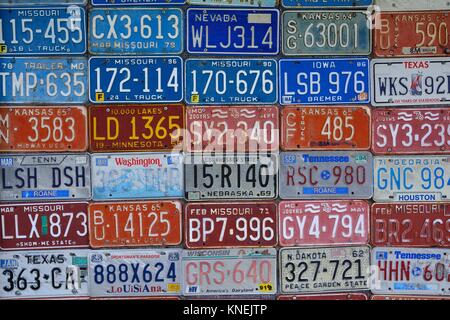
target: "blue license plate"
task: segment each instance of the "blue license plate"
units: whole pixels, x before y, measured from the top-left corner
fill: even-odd
[[[89,101],[96,103],[159,103],[180,102],[183,97],[183,63],[181,57],[169,56],[162,57],[140,56],[133,57],[121,56],[111,57],[91,57],[89,61]]]
[[[189,53],[200,54],[259,54],[274,55],[278,53],[279,49],[279,11],[275,9],[214,9],[210,8],[206,9],[194,9],[192,8],[187,10],[187,49]]]
[[[122,9],[103,9],[92,9],[89,14],[90,29],[89,38],[89,51],[93,54],[116,54],[120,53],[133,54],[177,54],[182,52],[183,48],[183,19],[181,9],[163,9],[132,8]]]
[[[78,104],[86,102],[87,96],[86,92],[87,86],[87,59],[82,57],[55,57],[51,58],[37,57],[13,57],[9,58],[0,58],[0,103],[32,103],[55,104],[63,103]]]
[[[190,5],[214,6],[219,6],[240,7],[260,7],[265,8],[276,7],[278,0],[187,0],[187,3]]]
[[[91,0],[91,4],[94,6],[130,6],[137,5],[135,6],[152,5],[183,5],[185,2],[185,0]]]
[[[83,54],[86,50],[86,31],[85,10],[78,6],[70,6],[68,7],[15,8],[4,8],[0,9],[0,54],[17,56],[22,55],[50,55]]]
[[[306,105],[311,104],[362,104],[370,102],[369,87],[369,60],[365,58],[343,59],[280,59],[280,104],[284,105],[297,104],[302,104]]]
[[[190,59],[186,61],[186,102],[190,104],[272,104],[277,102],[277,65],[276,60],[266,59]]]
[[[87,0],[0,0],[0,5],[38,5],[40,4],[45,5],[49,4],[53,5],[60,4],[67,4],[69,5],[74,4],[85,5],[87,2]]]
[[[317,8],[334,8],[332,7],[341,8],[366,7],[370,6],[374,0],[317,0],[313,1],[309,0],[282,0],[282,6],[288,8],[295,7],[300,8],[298,7]]]

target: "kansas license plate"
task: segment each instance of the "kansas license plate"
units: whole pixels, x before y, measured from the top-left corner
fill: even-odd
[[[67,200],[78,199],[89,199],[91,194],[90,187],[90,163],[88,154],[57,154],[51,155],[37,154],[35,155],[8,155],[0,156],[1,183],[0,196],[0,200],[5,201],[10,201],[15,200],[22,201],[51,200],[63,199]]]
[[[367,294],[363,293],[335,293],[331,294],[323,294],[301,295],[279,295],[276,300],[324,300],[328,301],[335,300],[369,300]]]
[[[222,6],[243,7],[276,7],[279,0],[187,0],[187,5],[218,6]]]
[[[448,0],[422,0],[418,1],[406,0],[375,0],[375,5],[378,5],[382,11],[413,11],[418,10],[418,11],[438,9],[445,10],[443,9],[448,9]]]
[[[92,0],[90,1],[93,6],[134,6],[132,5],[140,6],[155,5],[159,6],[164,5],[181,5],[185,3],[185,0]]]
[[[280,104],[284,105],[295,104],[348,104],[353,103],[366,104],[370,101],[369,92],[369,60],[364,58],[348,58],[344,59],[281,59],[279,63],[280,67]]]
[[[287,8],[292,7],[318,8],[332,8],[330,7],[343,8],[366,7],[372,4],[373,0],[282,0],[282,6]]]

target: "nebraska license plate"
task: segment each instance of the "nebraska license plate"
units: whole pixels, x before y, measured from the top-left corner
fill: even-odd
[[[417,10],[420,11],[438,9],[445,10],[443,9],[448,9],[448,0],[422,0],[418,1],[406,0],[375,0],[375,4],[379,6],[382,11],[413,11]]]
[[[336,293],[332,294],[327,294],[305,295],[279,295],[276,300],[325,300],[329,301],[334,300],[369,300],[367,294],[363,293]]]
[[[184,122],[184,109],[183,105],[157,105],[153,106],[149,105],[113,105],[111,106],[90,106],[89,111],[90,133],[90,150],[93,152],[106,152],[155,151],[171,150],[176,147],[182,149]]]
[[[188,5],[215,6],[222,6],[243,7],[276,7],[279,0],[186,0]]]
[[[132,5],[141,6],[146,6],[155,5],[159,6],[168,5],[181,5],[185,3],[185,0],[92,0],[90,1],[93,6],[134,6]]]
[[[10,201],[14,200],[21,201],[52,200],[62,199],[66,200],[81,199],[89,199],[91,194],[90,185],[90,163],[88,154],[56,154],[52,155],[40,154],[34,155],[8,155],[0,156],[1,183],[0,194],[0,200],[5,201]]]
[[[255,248],[235,248],[233,249],[193,250],[183,250],[182,266],[184,279],[183,280],[183,294],[186,296],[193,296],[226,295],[233,296],[256,295],[260,296],[269,295],[274,295],[277,291],[277,283],[276,248],[270,248],[261,249]]]
[[[330,7],[343,8],[366,7],[372,4],[373,0],[312,0],[314,1],[308,0],[282,0],[282,6],[286,8],[294,7],[317,8],[332,8]]]

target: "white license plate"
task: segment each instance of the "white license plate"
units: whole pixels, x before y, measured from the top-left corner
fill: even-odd
[[[375,0],[374,4],[380,6],[382,11],[405,11],[422,10],[449,9],[448,0]]]

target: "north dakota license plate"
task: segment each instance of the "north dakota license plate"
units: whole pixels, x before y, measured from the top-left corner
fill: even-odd
[[[373,0],[282,0],[282,6],[287,8],[292,7],[318,8],[330,8],[334,7],[339,8],[347,8],[362,7],[366,7],[372,4]]]
[[[147,6],[154,5],[158,6],[167,5],[181,5],[185,3],[185,0],[92,0],[90,1],[93,6],[134,6],[132,5],[141,6]]]
[[[288,295],[278,295],[276,300],[323,300],[327,301],[338,300],[369,300],[367,293],[352,293],[338,293],[322,294]]]
[[[418,1],[408,0],[375,0],[375,4],[379,6],[382,11],[413,11],[434,10],[438,9],[441,10],[448,9],[448,0],[422,0]]]

